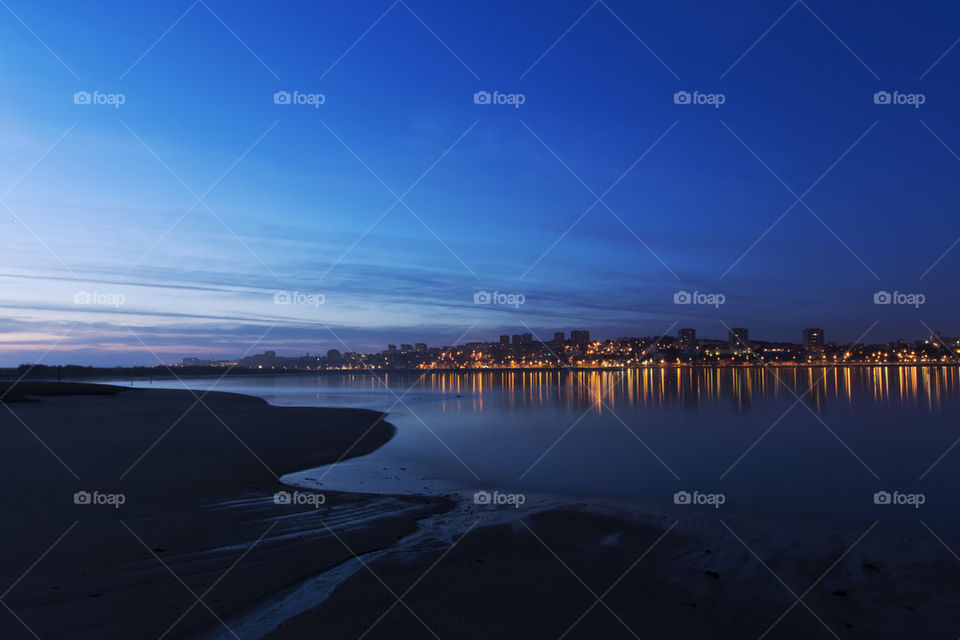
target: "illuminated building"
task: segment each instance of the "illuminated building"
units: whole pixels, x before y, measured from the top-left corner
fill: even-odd
[[[749,349],[749,336],[747,328],[732,328],[729,332],[729,346],[734,349]]]
[[[824,347],[824,331],[820,328],[808,328],[803,330],[802,335],[802,343],[805,349],[809,351],[822,351]]]

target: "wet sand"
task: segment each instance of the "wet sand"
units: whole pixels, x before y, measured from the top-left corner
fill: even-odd
[[[220,620],[291,589],[301,581],[367,551],[385,547],[415,530],[418,518],[450,507],[442,498],[392,497],[329,493],[321,507],[273,503],[280,475],[368,452],[388,441],[395,431],[377,411],[274,407],[258,399],[233,394],[209,393],[200,405],[189,391],[128,390],[116,395],[74,395],[13,402],[0,409],[2,448],[0,496],[7,511],[0,539],[0,599],[9,609],[0,609],[0,638],[166,638],[209,635],[222,628]],[[81,491],[123,495],[123,505],[74,503],[74,493]]]
[[[323,604],[292,619],[266,637],[270,640],[290,640],[323,636],[341,638],[540,638],[746,639],[866,639],[956,638],[959,632],[960,564],[932,538],[888,535],[874,529],[861,539],[864,531],[831,529],[725,514],[660,510],[646,513],[586,505],[555,506],[531,513],[503,511],[506,521],[492,526],[466,524],[489,514],[489,507],[467,507],[461,518],[461,534],[423,549],[415,559],[409,553],[383,556],[349,579]]]

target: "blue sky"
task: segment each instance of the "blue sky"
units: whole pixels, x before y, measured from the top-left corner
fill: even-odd
[[[867,339],[920,338],[931,328],[960,334],[954,273],[960,264],[960,216],[960,132],[957,125],[960,9],[955,3],[876,3],[858,8],[819,1],[714,3],[582,2],[300,2],[36,3],[8,0],[0,10],[0,126],[0,238],[0,363],[148,364],[191,356],[228,357],[252,351],[380,350],[388,342],[479,340],[510,333],[590,328],[597,336],[655,335],[682,325],[718,337],[730,326],[749,326],[753,338],[798,340],[803,326],[824,326],[829,340],[855,340],[877,321]],[[876,291],[924,293],[923,306],[873,304]],[[521,307],[473,304],[476,291],[522,293]],[[677,291],[723,293],[722,306],[673,304]],[[477,91],[523,94],[523,105],[474,103]],[[322,94],[324,104],[274,104],[277,91]],[[122,96],[123,104],[74,104],[77,91]],[[722,95],[723,105],[674,103],[679,92]],[[874,103],[878,91],[922,97],[923,105]],[[298,292],[321,304],[275,304],[277,291]]]

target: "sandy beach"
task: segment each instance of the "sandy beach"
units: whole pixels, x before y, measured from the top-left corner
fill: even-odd
[[[0,638],[145,638],[202,636],[224,628],[218,619],[293,587],[301,580],[339,564],[356,554],[383,547],[414,530],[416,519],[449,507],[443,499],[327,494],[323,506],[274,503],[274,493],[285,488],[276,476],[370,451],[390,439],[395,429],[373,411],[274,407],[261,400],[232,394],[209,393],[200,405],[190,392],[125,390],[115,395],[74,395],[44,398],[34,402],[10,402],[0,415],[4,447],[0,494],[11,516],[5,519],[0,547],[4,604],[9,608],[0,617]],[[94,491],[100,496],[123,495],[123,505],[95,504]],[[75,492],[90,492],[92,504],[74,504]]]
[[[369,452],[387,442],[395,431],[377,411],[275,407],[249,396],[210,392],[199,405],[191,392],[83,388],[84,395],[21,397],[0,414],[4,445],[2,496],[10,512],[1,545],[5,614],[0,617],[0,638],[228,638],[286,640],[306,638],[596,638],[955,638],[960,631],[960,588],[954,578],[960,565],[935,539],[695,510],[573,503],[532,499],[521,508],[476,504],[469,498],[331,493],[298,495],[277,476]],[[77,491],[91,493],[91,504],[74,504]],[[291,496],[290,504],[275,504],[277,490]]]
[[[436,543],[413,558],[407,553],[385,555],[351,577],[323,604],[294,618],[267,636],[271,640],[307,639],[321,629],[332,637],[395,638],[399,637],[482,638],[762,638],[796,639],[819,638],[954,638],[960,626],[960,588],[954,579],[959,563],[932,538],[899,536],[798,522],[780,522],[762,518],[664,508],[625,508],[591,504],[545,504],[528,509],[500,511],[499,524],[490,524],[490,509],[466,503],[437,519],[458,522],[460,533],[444,537],[440,526]]]

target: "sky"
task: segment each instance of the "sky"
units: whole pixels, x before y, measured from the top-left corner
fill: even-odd
[[[285,354],[383,350],[387,343],[422,342],[439,346],[527,331],[541,338],[583,327],[599,338],[653,335],[693,326],[701,336],[724,337],[729,326],[748,326],[754,339],[799,341],[803,327],[823,327],[828,341],[919,339],[936,330],[960,335],[954,274],[960,265],[960,124],[955,117],[960,101],[960,5],[952,2],[840,4],[821,0],[736,2],[429,2],[422,0],[328,2],[192,0],[151,3],[2,0],[0,9],[0,364],[159,364],[187,357],[233,358],[270,349]]]

